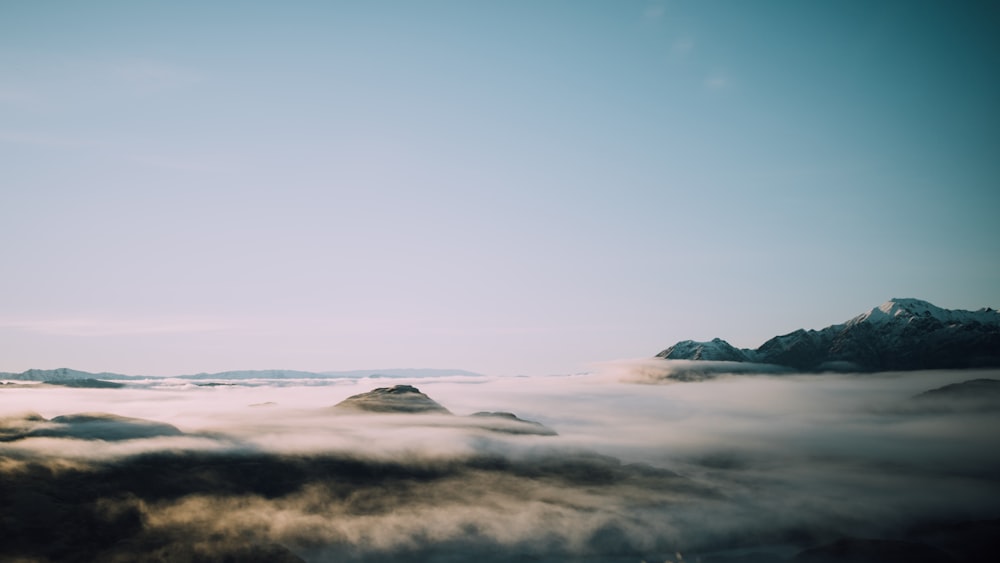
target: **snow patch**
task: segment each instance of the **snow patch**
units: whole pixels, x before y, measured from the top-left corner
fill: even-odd
[[[923,300],[911,298],[893,298],[868,312],[852,319],[846,324],[851,325],[862,323],[881,324],[892,322],[908,322],[917,318],[932,318],[946,325],[962,323],[975,322],[1000,325],[1000,313],[990,308],[985,308],[975,311],[943,309]]]

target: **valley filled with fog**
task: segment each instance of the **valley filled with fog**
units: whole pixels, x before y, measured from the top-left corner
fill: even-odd
[[[388,558],[433,561],[662,561],[683,556],[685,561],[811,561],[808,550],[848,538],[891,540],[963,561],[980,561],[1000,518],[1000,449],[996,448],[1000,409],[995,387],[973,393],[923,393],[968,380],[1000,379],[998,370],[934,371],[870,374],[725,374],[725,364],[703,380],[679,382],[667,377],[685,362],[644,360],[606,364],[594,374],[544,377],[447,376],[418,378],[260,379],[197,384],[176,378],[127,381],[118,389],[75,389],[17,381],[0,386],[0,497],[5,507],[0,531],[8,538],[0,556],[41,560],[205,560],[374,561]],[[350,396],[398,384],[411,385],[447,410],[429,413],[376,413],[333,407]],[[471,415],[485,412],[517,415],[508,421]],[[547,432],[520,432],[527,420]]]

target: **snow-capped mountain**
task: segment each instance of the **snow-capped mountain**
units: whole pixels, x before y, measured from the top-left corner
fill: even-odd
[[[931,318],[946,324],[966,323],[977,322],[987,324],[997,324],[1000,320],[1000,313],[990,308],[984,308],[977,311],[953,310],[944,309],[922,300],[910,298],[894,298],[868,312],[849,320],[846,324],[872,323],[877,324],[899,321],[906,323],[918,318]]]
[[[944,309],[922,300],[909,298],[895,298],[847,321],[818,330],[800,329],[788,334],[772,338],[756,349],[737,349],[718,337],[709,342],[682,341],[659,353],[657,357],[671,359],[753,362],[779,365],[807,371],[854,371],[903,370],[1000,366],[1000,312],[989,308],[972,311]]]

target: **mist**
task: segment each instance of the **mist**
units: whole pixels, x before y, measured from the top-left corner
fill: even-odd
[[[591,375],[540,377],[445,377],[390,381],[414,385],[454,414],[380,414],[345,412],[331,407],[349,396],[387,385],[386,380],[252,381],[206,388],[171,379],[130,382],[122,389],[74,389],[25,384],[0,386],[0,493],[3,535],[11,538],[0,555],[40,560],[210,560],[369,561],[407,558],[411,560],[665,561],[683,556],[686,561],[787,561],[808,549],[848,537],[911,542],[946,552],[955,561],[976,561],[984,548],[952,530],[994,526],[1000,515],[1000,449],[995,447],[1000,410],[983,403],[966,410],[961,400],[935,404],[913,398],[925,391],[973,379],[1000,379],[1000,370],[818,375],[729,373],[713,368],[712,377],[689,382],[649,375],[686,367],[637,360],[603,364]],[[121,435],[66,433],[54,418],[75,413],[110,413],[123,417]],[[497,430],[468,415],[483,411],[512,413],[553,430],[555,435],[517,435]]]

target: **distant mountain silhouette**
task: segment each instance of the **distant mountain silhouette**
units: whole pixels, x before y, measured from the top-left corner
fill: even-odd
[[[977,400],[988,399],[1000,400],[1000,380],[981,378],[948,385],[921,393],[914,397],[918,399],[970,399]]]
[[[49,380],[42,383],[49,385],[77,388],[101,388],[105,389],[120,388],[126,386],[120,383],[89,378],[83,379]]]
[[[314,372],[310,371],[272,369],[266,370],[240,370],[210,373],[200,373],[174,376],[175,379],[200,380],[288,379],[321,379],[344,378],[354,379],[367,377],[376,378],[412,378],[458,376],[471,377],[483,377],[482,374],[460,369],[415,368],[394,368],[388,369]],[[107,372],[95,373],[65,368],[55,369],[30,369],[20,373],[0,372],[0,379],[31,381],[40,381],[51,383],[89,379],[94,380],[116,380],[120,381],[158,379],[157,377],[138,375],[127,375]]]
[[[979,412],[1000,411],[1000,380],[981,378],[947,385],[920,393],[911,398],[909,406],[920,411],[929,412]]]

